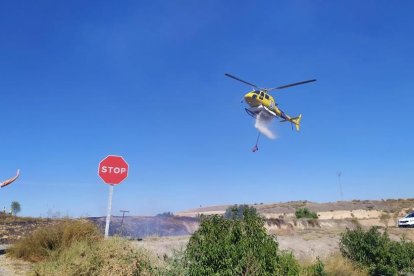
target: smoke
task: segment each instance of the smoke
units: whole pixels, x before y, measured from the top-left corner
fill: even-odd
[[[267,138],[272,139],[276,139],[277,137],[275,133],[270,130],[270,124],[272,120],[268,117],[262,114],[264,113],[260,112],[256,117],[255,126],[255,128],[259,130],[259,132],[266,136]]]

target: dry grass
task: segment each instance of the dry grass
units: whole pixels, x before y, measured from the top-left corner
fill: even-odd
[[[35,231],[30,235],[16,242],[8,251],[8,255],[12,257],[22,259],[27,261],[36,262],[41,261],[49,257],[53,253],[69,247],[75,242],[80,241],[85,241],[89,243],[92,243],[98,240],[102,239],[102,235],[97,227],[93,224],[89,222],[76,220],[65,220],[54,225],[46,226]]]
[[[107,240],[101,240],[92,244],[85,241],[81,241],[74,243],[69,247],[57,254],[53,254],[48,260],[37,264],[32,273],[32,275],[40,276],[53,275],[59,276],[80,275],[100,276],[121,275],[155,275],[160,274],[160,261],[153,257],[147,252],[142,249],[132,248],[129,242],[118,238],[114,238]]]
[[[397,240],[406,239],[404,240],[413,241],[414,243],[414,233],[413,229],[409,228],[393,228],[391,227],[387,229],[387,230],[391,237],[391,238],[396,237],[397,237]]]
[[[153,237],[150,239],[145,238],[143,241],[135,241],[130,244],[136,248],[143,248],[151,252],[155,255],[162,259],[173,257],[177,252],[181,252],[185,249],[190,237],[190,236],[178,236],[174,237],[161,237],[157,238]]]
[[[281,236],[291,236],[295,234],[295,230],[292,228],[271,228],[273,229],[268,229],[268,234],[272,235]]]
[[[0,223],[3,224],[21,222],[29,223],[44,222],[51,220],[49,219],[43,218],[25,217],[15,216],[7,214],[1,213],[0,211]]]
[[[327,258],[324,262],[325,266],[325,269],[328,275],[337,276],[369,276],[368,272],[356,266],[346,259],[339,253],[335,253]]]
[[[133,248],[130,242],[116,238],[105,240],[96,225],[88,221],[72,220],[67,220],[39,229],[16,243],[8,251],[8,255],[15,258],[36,262],[30,274],[39,276],[54,275],[58,276],[73,275],[100,275],[104,276],[115,275],[157,275],[161,270],[162,266],[159,260],[149,254],[143,249]]]

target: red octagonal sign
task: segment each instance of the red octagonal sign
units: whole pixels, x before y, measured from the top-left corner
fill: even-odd
[[[100,162],[98,170],[99,175],[106,184],[116,185],[123,181],[128,175],[128,165],[124,159],[120,156],[109,155],[104,159]]]

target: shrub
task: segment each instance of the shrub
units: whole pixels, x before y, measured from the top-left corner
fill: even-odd
[[[339,253],[334,253],[336,254],[331,255],[326,259],[325,264],[325,270],[328,275],[343,276],[367,276],[368,272],[365,270],[360,268],[355,265],[349,260],[345,258]]]
[[[319,258],[317,258],[316,262],[313,264],[309,266],[302,269],[301,275],[306,276],[326,276],[328,275],[325,270],[325,266],[322,261],[321,262]]]
[[[235,209],[231,219],[227,219],[221,216],[216,215],[202,218],[199,229],[192,235],[187,246],[183,260],[184,266],[187,270],[187,275],[297,275],[298,265],[293,256],[280,253],[278,249],[278,244],[275,239],[267,234],[264,225],[264,219],[257,215],[255,211],[250,208],[244,208],[242,217],[238,216],[237,209]]]
[[[399,242],[391,240],[386,231],[382,234],[379,232],[377,227],[373,227],[369,230],[365,231],[360,228],[353,230],[346,229],[348,230],[342,235],[340,243],[340,249],[343,256],[360,265],[367,268],[370,274],[375,275],[393,275],[410,272],[414,272],[414,265],[413,261],[414,257],[414,243],[403,240]]]
[[[250,207],[250,206],[246,204],[241,204],[243,205],[235,205],[227,208],[223,216],[228,219],[239,219],[243,218],[244,210],[248,210],[249,213],[256,215],[257,213],[256,209],[254,207]]]
[[[66,220],[53,225],[51,225],[38,229],[28,236],[18,241],[7,251],[9,256],[22,259],[33,262],[44,260],[55,251],[58,251],[68,247],[74,242],[81,241],[85,241],[91,243],[96,241],[102,238],[102,235],[96,225],[90,222],[71,220]]]
[[[71,246],[64,249],[51,255],[49,259],[36,265],[31,274],[40,276],[57,275],[61,276],[68,275],[108,276],[117,275],[157,275],[157,267],[153,264],[157,262],[150,257],[148,253],[142,249],[132,248],[129,242],[118,238],[112,238],[107,240],[102,239],[95,243],[90,243],[86,241],[73,242]]]
[[[278,275],[284,275],[288,276],[292,275],[299,275],[301,271],[301,268],[298,262],[295,258],[291,252],[280,252],[278,255],[278,260],[279,264]]]
[[[309,209],[305,207],[306,208],[298,208],[295,212],[295,214],[296,218],[301,219],[299,218],[304,218],[317,219],[318,217],[317,213],[315,212],[310,211]]]

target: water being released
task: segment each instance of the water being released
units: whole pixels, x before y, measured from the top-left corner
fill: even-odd
[[[272,120],[268,119],[270,118],[261,112],[256,116],[255,123],[255,128],[259,130],[258,131],[270,139],[276,139],[277,137],[275,133],[270,129],[270,125]]]

